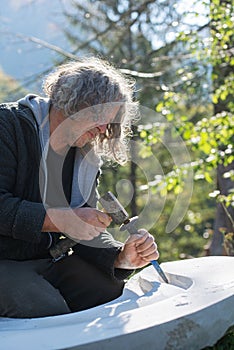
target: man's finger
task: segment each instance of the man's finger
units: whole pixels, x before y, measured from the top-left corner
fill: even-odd
[[[145,241],[139,244],[137,244],[137,251],[140,253],[146,250],[151,248],[152,247],[153,249],[157,249],[157,245],[154,240],[154,237],[150,235],[151,236],[147,237]]]
[[[157,246],[155,245],[151,245],[151,246],[144,250],[140,250],[140,252],[138,248],[137,251],[137,253],[142,257],[146,257],[148,256],[156,253],[157,255]]]
[[[97,218],[98,222],[99,222],[103,225],[105,226],[109,226],[112,220],[111,217],[107,214],[102,212],[98,212],[97,214]]]
[[[138,245],[142,244],[146,239],[145,235],[143,235],[139,233],[135,234],[131,234],[128,238],[126,242],[126,244],[134,243]]]

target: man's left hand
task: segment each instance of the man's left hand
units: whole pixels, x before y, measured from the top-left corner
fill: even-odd
[[[115,263],[115,267],[117,268],[130,269],[134,269],[143,267],[150,263],[151,260],[157,260],[159,257],[156,241],[155,243],[154,238],[146,229],[140,229],[137,234],[130,235],[124,245],[122,250],[116,259]]]

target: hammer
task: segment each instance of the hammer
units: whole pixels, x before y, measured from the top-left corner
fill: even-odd
[[[138,233],[136,226],[138,220],[137,216],[130,218],[127,212],[114,195],[110,191],[106,193],[106,194],[99,198],[99,201],[108,215],[110,215],[114,223],[121,225],[120,228],[121,231],[127,230],[130,234],[134,234]],[[60,241],[50,248],[50,253],[53,258],[53,263],[58,261],[67,255],[67,253],[72,247],[78,243],[78,241],[75,241],[69,238],[60,239]],[[156,260],[152,260],[151,263],[154,267],[163,280],[167,283],[169,283],[167,278]]]
[[[128,214],[124,208],[113,194],[110,191],[106,193],[106,194],[99,198],[99,201],[106,212],[110,215],[113,220],[114,223],[121,225],[120,227],[120,231],[124,231],[126,230],[131,234],[137,234],[138,232],[136,225],[138,218],[137,216],[131,218],[130,219]],[[169,283],[168,280],[163,271],[156,260],[151,260],[151,263],[156,270],[160,276],[164,281],[164,282]]]

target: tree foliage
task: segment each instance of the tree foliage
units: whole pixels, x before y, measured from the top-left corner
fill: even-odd
[[[178,80],[183,73],[185,83],[179,88],[168,89],[165,93],[162,101],[157,104],[156,111],[164,115],[168,122],[173,123],[192,155],[190,166],[194,169],[194,181],[203,179],[215,187],[210,197],[217,197],[223,212],[215,214],[220,216],[216,225],[219,232],[224,225],[223,231],[228,234],[230,244],[230,234],[233,238],[233,208],[234,204],[233,181],[234,164],[233,145],[234,136],[233,95],[234,82],[233,77],[233,61],[232,52],[233,48],[232,9],[230,1],[213,1],[210,7],[210,33],[205,39],[196,32],[182,33],[178,36],[178,41],[184,43],[187,50],[196,56],[196,65],[202,66],[211,75],[207,77],[206,88],[210,94],[205,93],[206,101],[204,101],[205,111],[198,110],[193,114],[194,107],[196,100],[190,98],[194,93],[197,99],[201,81],[197,80],[192,84],[194,71],[188,62],[186,68],[180,68],[177,72]],[[178,185],[182,191],[181,174],[183,170],[183,166],[175,169],[166,176],[167,190],[178,191]],[[215,170],[222,168],[222,175],[218,175],[220,188],[215,190],[216,179]],[[185,114],[181,112],[181,106],[188,106]],[[149,142],[143,132],[142,136],[145,142]],[[227,179],[229,179],[229,186],[227,189]]]
[[[109,60],[122,70],[123,73],[131,75],[136,78],[137,84],[137,98],[146,105],[153,107],[156,102],[156,95],[163,92],[160,82],[163,77],[170,76],[173,58],[172,56],[173,42],[169,41],[170,28],[172,28],[180,22],[182,15],[176,9],[177,1],[161,0],[157,2],[153,0],[141,0],[136,2],[132,0],[121,0],[95,1],[90,0],[85,3],[80,1],[72,1],[73,6],[71,10],[64,11],[64,14],[69,24],[69,28],[65,30],[65,34],[71,44],[72,53],[78,55],[76,56],[93,54]]]

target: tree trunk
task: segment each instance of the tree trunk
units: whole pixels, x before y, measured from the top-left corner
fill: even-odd
[[[230,218],[234,218],[234,209],[231,205],[228,207],[224,207],[226,203],[218,203],[217,205],[215,222],[214,225],[214,232],[213,236],[212,241],[209,248],[209,255],[231,255],[232,253],[231,242],[230,238],[231,238],[230,234],[233,233],[233,224]],[[217,173],[217,188],[220,192],[221,195],[228,195],[230,190],[234,188],[233,181],[229,178],[224,178],[223,174],[229,171],[234,169],[234,162],[229,165],[225,167],[225,166],[221,164],[218,166]],[[228,233],[227,239],[225,241],[225,237]]]
[[[234,231],[233,227],[234,209],[231,205],[227,208],[224,203],[217,203],[216,216],[214,226],[214,232],[212,240],[208,250],[208,255],[222,255],[231,254],[233,246],[234,249],[233,231]],[[213,75],[215,78],[213,81],[213,85],[214,91],[224,84],[225,79],[233,70],[233,68],[229,62],[223,59],[224,50],[222,41],[218,42],[216,38],[220,37],[219,28],[223,25],[222,20],[222,15],[224,15],[225,11],[221,12],[221,15],[217,18],[216,10],[217,10],[215,5],[214,7],[211,0],[211,15],[216,14],[211,21],[210,27],[215,44],[215,56],[218,52],[219,59],[216,64],[213,64]],[[233,190],[234,184],[231,178],[224,178],[223,175],[227,172],[234,169],[234,162],[226,166],[220,163],[217,169],[217,188],[220,192],[220,194],[225,196],[230,194],[230,190]],[[218,103],[214,105],[214,114],[220,113],[224,111],[230,112],[229,105],[231,95],[226,100],[219,99]],[[224,10],[231,4],[230,0],[220,0],[220,5]],[[233,40],[229,40],[226,44],[228,51],[233,45]],[[220,151],[222,151],[222,145],[220,145]],[[228,238],[228,243],[226,238]]]

